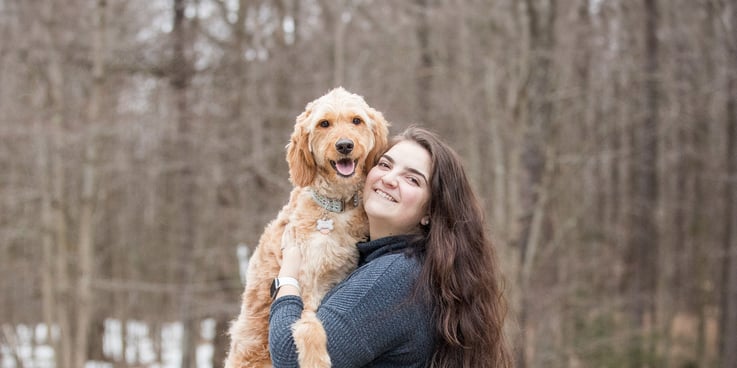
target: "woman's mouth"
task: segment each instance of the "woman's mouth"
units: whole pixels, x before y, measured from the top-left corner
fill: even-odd
[[[381,197],[391,202],[397,203],[397,202],[392,196],[385,192],[379,189],[375,189],[374,192],[378,194]]]

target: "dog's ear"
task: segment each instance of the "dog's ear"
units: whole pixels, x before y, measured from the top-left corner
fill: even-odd
[[[368,108],[368,117],[373,121],[372,130],[374,138],[374,145],[367,155],[366,162],[364,166],[364,170],[366,174],[373,168],[380,156],[386,151],[388,143],[388,128],[390,123],[385,120],[382,113],[372,108]]]
[[[312,183],[317,172],[317,168],[309,146],[309,132],[307,127],[312,104],[308,104],[306,110],[298,116],[294,131],[291,136],[289,144],[287,146],[287,160],[289,168],[290,180],[296,186],[305,187]]]

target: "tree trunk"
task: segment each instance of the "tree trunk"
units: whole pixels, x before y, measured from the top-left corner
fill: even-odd
[[[345,33],[347,24],[343,19],[344,11],[345,13],[346,4],[344,0],[340,0],[338,1],[333,1],[336,8],[332,15],[333,22],[329,25],[333,27],[333,41],[334,45],[332,58],[333,58],[333,87],[342,86],[345,82],[345,49],[346,37]]]
[[[482,166],[481,153],[482,146],[481,142],[487,140],[486,127],[486,121],[476,119],[477,108],[475,108],[478,102],[475,96],[476,89],[473,85],[478,82],[472,79],[476,75],[476,66],[474,60],[473,49],[471,37],[473,21],[460,21],[457,27],[458,37],[456,42],[457,46],[457,64],[449,66],[454,69],[459,87],[459,91],[455,97],[459,99],[455,105],[459,107],[456,112],[461,120],[461,144],[459,149],[465,160],[465,165],[469,179],[475,188],[481,189]],[[459,18],[463,20],[470,19],[462,0],[454,0],[454,6],[457,10]]]
[[[71,294],[70,268],[68,262],[72,257],[72,251],[69,238],[69,227],[66,210],[67,199],[64,161],[62,155],[62,149],[65,145],[65,92],[63,88],[65,82],[65,78],[62,67],[62,61],[57,40],[56,29],[46,28],[41,31],[48,45],[46,68],[45,72],[48,83],[47,105],[49,110],[49,129],[51,140],[49,168],[50,172],[51,199],[51,218],[53,230],[54,251],[52,252],[55,257],[53,266],[54,282],[55,286],[52,310],[54,323],[59,329],[59,338],[53,341],[55,362],[58,368],[73,368],[73,341],[71,313]],[[55,9],[52,3],[42,9],[42,18],[51,19]]]
[[[737,39],[733,33],[737,27],[737,6],[732,3],[730,16],[732,31],[728,37],[729,59],[728,74],[729,74],[727,90],[728,94],[726,110],[727,110],[727,155],[726,159],[727,169],[727,178],[724,183],[725,189],[724,244],[724,253],[722,279],[720,338],[720,366],[724,368],[737,367]]]
[[[522,300],[520,316],[521,346],[526,346],[528,308],[532,301],[529,288],[536,254],[546,238],[542,225],[545,221],[547,189],[544,178],[547,168],[551,168],[549,147],[552,127],[552,84],[553,52],[555,45],[555,32],[556,0],[525,0],[528,20],[529,44],[529,57],[527,66],[528,94],[525,109],[525,129],[521,160],[522,166],[520,189],[520,201],[521,207],[520,232],[517,238],[517,245],[520,250],[519,284]],[[524,350],[520,348],[517,363],[519,368],[525,368],[529,365],[534,365],[534,358],[526,355]]]
[[[583,219],[586,228],[600,228],[604,223],[604,206],[600,205],[603,201],[603,176],[596,176],[600,172],[602,151],[597,132],[597,121],[593,119],[593,111],[598,104],[592,104],[590,90],[591,80],[590,73],[592,54],[591,35],[593,31],[589,11],[589,0],[582,0],[576,5],[575,43],[578,47],[574,50],[573,65],[577,92],[572,113],[573,118],[581,122],[581,152],[590,152],[594,159],[587,159],[583,164],[583,176],[580,184],[583,204],[587,208],[592,208],[594,213],[591,217]]]
[[[246,24],[249,10],[248,6],[249,0],[240,0],[233,35],[234,33],[235,53],[237,78],[240,82],[236,91],[236,98],[234,108],[234,120],[240,124],[247,124],[249,128],[249,143],[250,149],[248,153],[252,158],[258,162],[264,162],[264,144],[265,136],[263,122],[259,119],[249,118],[247,109],[248,109],[247,95],[248,85],[248,61],[244,56],[249,46],[249,37],[246,30]]]
[[[189,108],[188,93],[193,71],[192,63],[187,52],[191,44],[185,16],[186,0],[174,0],[172,38],[173,36],[173,51],[171,63],[171,85],[173,90],[176,125],[176,147],[171,147],[179,163],[174,182],[175,205],[178,209],[176,215],[177,226],[173,235],[177,249],[177,278],[180,283],[180,291],[177,296],[179,320],[182,324],[182,339],[181,344],[182,368],[189,368],[195,365],[196,339],[197,331],[192,330],[194,323],[192,312],[193,293],[191,287],[196,270],[195,253],[196,234],[195,207],[196,189],[194,171],[195,147]]]
[[[76,316],[75,340],[76,352],[74,359],[74,367],[83,367],[87,360],[89,329],[94,314],[93,303],[94,296],[91,284],[95,272],[94,267],[95,250],[94,245],[94,236],[95,232],[94,215],[96,203],[97,181],[97,127],[100,123],[103,100],[105,76],[104,62],[105,48],[106,23],[105,14],[107,5],[105,0],[97,0],[95,12],[95,31],[93,38],[92,60],[93,86],[89,102],[87,139],[83,167],[80,219],[79,224],[78,272],[77,299],[75,308]]]
[[[428,2],[432,0],[415,0],[418,9],[419,15],[418,23],[416,33],[419,51],[419,61],[416,74],[417,88],[416,92],[417,100],[417,119],[422,124],[427,124],[431,123],[431,93],[433,74],[433,59],[430,47],[430,7]]]
[[[56,279],[54,271],[54,261],[58,256],[55,246],[53,229],[54,225],[54,214],[52,210],[51,185],[50,165],[49,138],[47,133],[41,123],[37,123],[36,132],[36,138],[38,141],[38,170],[40,179],[41,205],[41,226],[42,252],[43,256],[41,272],[42,274],[42,283],[41,287],[43,322],[46,326],[52,326],[56,323],[57,289]],[[58,347],[56,343],[47,336],[47,340],[50,345]]]
[[[493,185],[491,185],[491,210],[492,228],[495,229],[496,236],[506,240],[509,239],[508,234],[509,220],[508,211],[509,205],[507,185],[509,178],[507,167],[506,159],[510,153],[505,154],[506,145],[501,132],[501,126],[503,122],[499,115],[491,113],[489,119],[489,138],[490,160],[489,165],[493,174]],[[497,98],[494,90],[497,84],[493,69],[487,65],[485,69],[485,100],[487,105],[491,111],[496,109],[500,110],[506,107],[496,102]]]
[[[645,354],[652,354],[652,341],[647,335],[653,332],[655,315],[655,299],[658,275],[658,241],[657,226],[655,221],[658,201],[657,157],[658,143],[658,87],[657,80],[658,64],[657,15],[656,0],[643,0],[645,23],[644,36],[645,40],[644,81],[644,90],[643,103],[644,119],[631,130],[631,139],[633,146],[633,158],[630,175],[633,204],[630,214],[629,229],[630,233],[627,258],[628,270],[628,289],[632,327],[642,339],[633,339],[631,366],[636,367],[644,364]]]

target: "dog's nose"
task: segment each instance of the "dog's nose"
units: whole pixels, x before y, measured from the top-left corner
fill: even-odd
[[[347,154],[351,153],[354,147],[354,143],[352,140],[348,139],[341,139],[336,142],[336,147],[337,151],[343,154]]]

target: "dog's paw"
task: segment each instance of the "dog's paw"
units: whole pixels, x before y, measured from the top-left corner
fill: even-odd
[[[282,233],[281,244],[280,248],[282,251],[288,248],[293,247],[297,245],[295,233],[293,226],[290,223],[285,226],[284,232]]]

